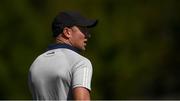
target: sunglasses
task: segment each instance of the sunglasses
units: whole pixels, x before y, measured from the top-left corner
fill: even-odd
[[[90,38],[91,36],[89,32],[89,29],[87,27],[77,26],[81,32],[86,36],[84,37]]]

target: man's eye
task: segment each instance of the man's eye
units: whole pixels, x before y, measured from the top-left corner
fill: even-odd
[[[88,29],[83,27],[80,27],[80,31],[85,34],[88,33]]]

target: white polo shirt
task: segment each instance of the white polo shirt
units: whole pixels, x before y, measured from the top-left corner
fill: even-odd
[[[72,99],[72,89],[76,87],[84,87],[88,89],[88,90],[92,90],[91,89],[92,67],[91,62],[86,58],[82,56],[77,53],[77,49],[69,45],[65,44],[54,44],[49,47],[48,51],[47,51],[36,58],[36,59],[32,64],[30,68],[29,75],[29,84],[33,97],[33,99],[40,100],[68,100]]]

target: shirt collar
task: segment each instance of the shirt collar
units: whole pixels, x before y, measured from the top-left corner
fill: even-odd
[[[62,44],[57,43],[59,44],[55,43],[57,44],[52,44],[48,46],[47,51],[55,49],[64,48],[69,49],[78,53],[80,53],[80,49],[74,47],[70,45],[64,43]]]

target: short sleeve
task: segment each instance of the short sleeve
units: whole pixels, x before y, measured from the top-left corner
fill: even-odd
[[[77,64],[73,70],[73,75],[72,73],[73,78],[72,83],[73,88],[78,87],[84,87],[88,89],[89,90],[91,90],[91,86],[92,72],[92,66],[90,61],[89,60],[86,60],[82,61],[78,63]]]

